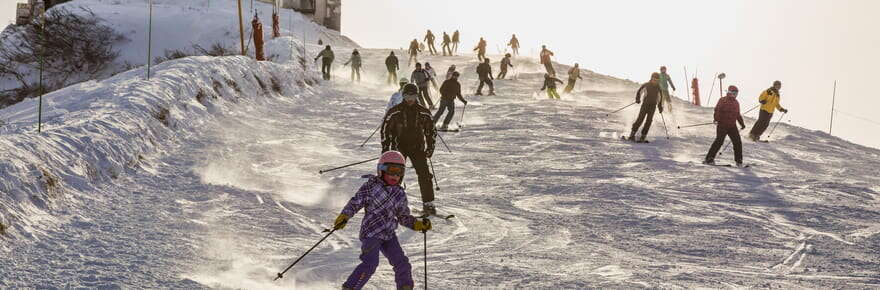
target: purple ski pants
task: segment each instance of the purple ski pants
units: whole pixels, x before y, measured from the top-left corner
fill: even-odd
[[[362,289],[377,269],[379,262],[379,253],[381,252],[389,261],[392,266],[395,273],[395,281],[398,289],[404,286],[408,286],[412,287],[414,284],[412,277],[412,267],[400,244],[395,234],[390,240],[385,241],[374,238],[370,238],[362,239],[362,252],[360,256],[361,262],[355,269],[343,285],[343,287],[354,289]]]

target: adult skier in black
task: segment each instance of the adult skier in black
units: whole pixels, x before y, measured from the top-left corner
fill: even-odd
[[[654,72],[651,76],[651,80],[640,87],[636,95],[636,103],[641,103],[641,109],[636,121],[633,123],[631,132],[627,140],[641,142],[645,142],[652,123],[655,110],[659,110],[661,114],[663,113],[662,102],[660,96],[659,77],[659,73]],[[642,125],[644,121],[644,126],[642,129],[640,138],[636,141],[635,136],[637,131]],[[644,100],[641,100],[642,92],[645,92],[644,96]]]
[[[450,56],[452,55],[452,51],[451,44],[452,43],[451,38],[448,33],[444,32],[443,33],[443,37],[441,45],[441,49],[443,50],[443,55],[446,56]]]
[[[419,90],[420,100],[420,104],[424,107],[431,109],[435,109],[429,93],[429,88],[431,77],[428,71],[424,70],[421,63],[416,63],[415,68],[411,75],[410,80],[412,83],[416,85]]]
[[[481,37],[479,41],[477,46],[474,49],[477,53],[478,60],[482,62],[486,57],[486,52],[487,42]]]
[[[343,66],[351,65],[351,80],[359,82],[361,81],[361,77],[360,70],[361,72],[362,62],[361,57],[357,49],[354,49],[350,58]]]
[[[324,50],[323,50],[314,58],[316,62],[320,57],[322,60],[322,72],[324,80],[330,80],[331,76],[331,66],[333,61],[335,57],[330,45],[327,45]]]
[[[431,31],[432,30],[427,30],[427,31],[426,35],[424,39],[427,43],[427,46],[431,55],[436,55],[436,49],[434,43],[436,37],[435,36]]]
[[[452,36],[453,50],[456,54],[458,52],[458,48],[460,41],[460,35],[458,30],[455,30]]]
[[[430,173],[428,161],[434,154],[436,133],[432,117],[429,110],[417,104],[418,94],[418,87],[413,84],[408,84],[403,89],[404,102],[394,107],[387,112],[381,127],[381,136],[382,152],[393,150],[401,152],[409,160],[416,171],[420,188],[424,214],[429,215],[437,214],[434,203],[433,175]]]
[[[742,145],[741,137],[739,131],[746,128],[740,112],[740,105],[736,98],[738,94],[738,87],[731,85],[728,89],[727,95],[719,99],[714,111],[714,120],[717,125],[716,130],[716,137],[710,148],[705,158],[704,163],[714,165],[714,160],[726,137],[729,137],[734,148],[735,163],[738,167],[742,167],[743,162]],[[741,128],[738,130],[736,124],[738,122]]]
[[[498,75],[497,79],[505,79],[506,76],[508,71],[508,67],[514,67],[511,63],[511,54],[507,53],[500,63],[500,71]]]
[[[482,89],[485,83],[489,86],[489,96],[494,96],[494,85],[492,80],[494,79],[491,68],[490,63],[490,59],[485,58],[483,63],[479,64],[476,69],[480,82],[478,86],[477,91],[475,95],[482,96]]]
[[[397,73],[399,69],[399,60],[395,55],[393,51],[391,51],[389,56],[385,60],[386,67],[388,71],[388,77],[387,81],[390,86],[395,83],[398,77]]]
[[[510,46],[512,50],[514,55],[519,55],[519,53],[518,51],[520,47],[520,43],[515,34],[513,34],[511,39],[508,44],[508,46]]]
[[[455,98],[457,98],[466,105],[467,101],[463,97],[461,93],[461,86],[458,81],[459,73],[454,71],[451,78],[444,81],[440,88],[440,92],[441,96],[440,101],[440,105],[438,110],[433,117],[433,122],[436,123],[443,114],[445,110],[449,110],[440,129],[442,131],[448,130],[448,125],[453,118],[455,111]]]

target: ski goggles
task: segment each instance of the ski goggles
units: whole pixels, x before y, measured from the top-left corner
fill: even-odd
[[[403,165],[391,163],[387,163],[379,165],[378,169],[381,171],[394,176],[404,176],[405,172],[405,166]]]

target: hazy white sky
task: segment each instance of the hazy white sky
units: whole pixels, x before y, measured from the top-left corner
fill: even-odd
[[[828,132],[833,80],[838,79],[837,110],[880,121],[880,114],[874,113],[880,105],[875,87],[880,60],[877,50],[880,45],[880,19],[875,15],[880,9],[880,0],[753,0],[731,1],[681,0],[656,1],[652,0],[577,1],[561,0],[523,1],[497,0],[344,0],[342,32],[365,47],[401,47],[414,38],[423,36],[427,28],[437,33],[461,29],[464,48],[473,47],[480,36],[489,40],[490,52],[495,53],[497,45],[503,47],[512,33],[516,33],[524,47],[520,52],[527,53],[546,43],[561,62],[579,62],[581,66],[602,73],[643,82],[661,65],[669,67],[678,87],[683,87],[683,66],[687,66],[689,75],[698,70],[703,86],[703,101],[714,72],[726,72],[726,83],[740,86],[740,98],[744,108],[751,108],[759,93],[777,79],[783,81],[782,104],[791,110],[789,116],[793,124]],[[880,124],[872,123],[838,113],[835,117],[834,134],[862,144],[880,147]],[[713,100],[717,100],[717,86]]]

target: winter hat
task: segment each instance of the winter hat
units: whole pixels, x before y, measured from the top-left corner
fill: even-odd
[[[728,92],[727,95],[729,96],[733,96],[735,97],[738,93],[738,89],[736,86],[732,85],[731,84],[728,88]]]
[[[418,98],[419,89],[418,88],[415,84],[408,84],[404,86],[403,91],[403,96],[404,100],[411,100],[416,101]]]

